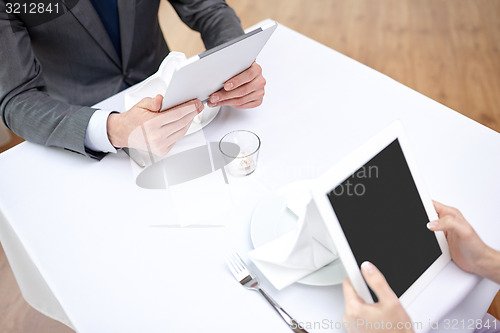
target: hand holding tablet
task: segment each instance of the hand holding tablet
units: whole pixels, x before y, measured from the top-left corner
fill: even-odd
[[[145,97],[126,112],[122,113],[113,113],[109,115],[107,122],[107,131],[110,142],[115,148],[127,147],[144,151],[148,151],[158,156],[162,156],[168,153],[178,139],[183,136],[187,132],[194,117],[203,110],[203,104],[198,100],[193,100],[170,109],[169,112],[161,112],[161,105],[163,97],[157,94],[154,98]]]
[[[500,283],[500,252],[488,247],[480,238],[458,210],[438,203],[433,204],[425,191],[408,148],[408,143],[399,123],[388,128],[319,179],[313,191],[315,202],[325,222],[349,277],[343,284],[346,310],[344,321],[349,332],[414,332],[414,327],[404,308],[413,300],[450,260],[450,254],[457,265],[465,271],[483,276]]]
[[[428,224],[428,228],[432,231],[443,231],[446,235],[449,246],[452,260],[463,270],[483,277],[500,284],[500,252],[490,247],[483,242],[469,223],[458,209],[444,205],[438,202],[433,202],[439,216],[439,220],[432,221]]]
[[[168,84],[161,109],[167,109],[193,99],[198,99],[202,101],[209,101],[213,104],[222,105],[218,102],[231,100],[232,105],[238,105],[242,107],[253,107],[253,102],[260,99],[265,81],[261,75],[261,68],[254,63],[257,56],[265,45],[277,27],[276,21],[269,21],[258,28],[228,42],[194,56],[188,59],[176,68]]]
[[[248,69],[230,79],[224,84],[224,88],[216,92],[211,95],[207,104],[210,107],[214,107],[226,105],[241,109],[244,108],[253,108],[261,105],[262,103],[265,92],[264,88],[266,83],[265,77],[264,79],[261,66],[254,62]]]
[[[261,67],[255,63],[255,59],[277,27],[277,23],[273,21],[267,21],[260,27],[223,44],[187,59],[182,53],[172,52],[164,60],[156,73],[128,91],[125,96],[125,106],[127,110],[147,96],[163,95],[160,111],[170,111],[191,101],[197,101],[208,102],[209,108],[198,116],[191,118],[187,131],[180,131],[174,136],[177,140],[184,136],[200,130],[214,119],[221,105],[230,105],[237,108],[252,108],[260,105],[263,101],[265,81]],[[136,163],[142,167],[151,164],[156,158],[157,153],[166,154],[170,149],[156,149],[155,153],[148,148],[151,135],[147,130],[141,133],[143,138],[139,145],[120,145],[131,149],[125,150]],[[113,131],[115,122],[110,122]],[[139,126],[137,132],[143,129]]]
[[[348,332],[414,332],[413,323],[382,274],[373,264],[366,262],[361,265],[361,271],[366,282],[376,295],[379,300],[377,304],[368,304],[358,296],[351,283],[348,279],[344,280],[343,286],[346,309],[344,319]],[[427,225],[431,231],[441,230],[446,232],[447,239],[453,261],[463,270],[485,277],[500,284],[500,252],[491,248],[484,243],[458,209],[434,202],[434,206],[439,215],[439,220],[432,221]],[[491,317],[485,317],[481,326],[488,327],[497,327],[495,322],[488,322],[495,319]]]
[[[366,285],[359,268],[363,262],[369,261],[375,264],[384,274],[389,284],[399,298],[403,306],[407,306],[439,272],[450,260],[449,250],[443,232],[431,233],[427,228],[427,222],[438,219],[432,201],[425,190],[424,184],[419,175],[401,124],[397,122],[383,131],[318,179],[312,191],[314,200],[338,252],[351,283],[361,298],[369,304],[377,299]]]
[[[361,266],[361,270],[366,281],[370,287],[375,293],[379,300],[377,306],[367,303],[360,299],[349,280],[345,279],[343,285],[343,289],[346,309],[344,317],[345,324],[349,332],[353,331],[358,332],[384,331],[384,329],[389,332],[413,332],[412,325],[412,321],[401,305],[397,297],[388,284],[381,272],[372,264],[368,262],[364,262]],[[376,330],[370,329],[376,326],[381,329]]]

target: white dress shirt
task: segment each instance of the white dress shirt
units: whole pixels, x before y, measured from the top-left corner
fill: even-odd
[[[117,152],[116,148],[112,145],[108,137],[107,130],[107,120],[109,116],[113,111],[103,110],[96,110],[90,119],[86,132],[85,139],[85,147],[94,151],[104,152],[106,153],[110,152],[115,153]]]

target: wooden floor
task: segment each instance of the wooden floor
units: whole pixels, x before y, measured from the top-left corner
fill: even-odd
[[[377,70],[437,101],[496,131],[500,131],[500,19],[500,0],[285,0],[227,0],[240,17],[245,28],[267,18],[271,18]],[[68,328],[41,315],[27,305],[20,294],[2,250],[0,250],[0,333],[48,332],[53,333],[72,332]],[[176,17],[168,3],[162,2],[161,22],[171,49],[192,55],[202,50],[203,46],[197,34],[184,27]],[[7,146],[0,147],[0,152],[20,142],[20,138],[13,138]],[[500,309],[500,300],[497,295],[496,310]]]

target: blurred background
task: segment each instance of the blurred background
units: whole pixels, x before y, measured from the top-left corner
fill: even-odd
[[[241,18],[243,27],[247,28],[267,18],[272,19],[389,76],[399,82],[498,132],[500,128],[500,0],[245,0],[226,0]],[[0,247],[0,333],[49,332],[53,333],[73,332],[63,325],[47,318],[30,308],[22,298],[3,252]],[[189,30],[179,19],[168,2],[163,1],[160,10],[160,22],[171,50],[184,52],[189,57],[204,49],[198,33]],[[23,141],[0,124],[0,152]],[[490,311],[498,316],[498,296]]]
[[[393,78],[397,81],[499,132],[500,122],[500,1],[496,0],[272,0],[226,0],[240,16],[244,29],[266,18],[270,18]],[[167,3],[163,3],[161,10],[167,14],[160,17],[171,50],[184,51],[189,57],[204,49],[198,36],[183,25]],[[178,34],[170,31],[183,32]]]

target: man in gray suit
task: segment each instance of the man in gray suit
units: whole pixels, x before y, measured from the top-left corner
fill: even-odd
[[[5,123],[12,131],[29,141],[49,146],[57,146],[98,159],[120,147],[144,149],[144,143],[134,135],[134,129],[147,128],[150,148],[158,155],[165,155],[177,140],[185,134],[194,116],[204,108],[199,100],[191,101],[166,112],[160,112],[162,97],[158,95],[146,98],[124,113],[114,113],[110,110],[98,110],[88,107],[148,77],[156,71],[169,50],[158,24],[159,0],[46,0],[41,12],[30,13],[27,1],[0,0],[0,112]],[[243,33],[238,17],[224,0],[169,0],[181,19],[191,28],[200,32],[207,49],[223,43]],[[261,105],[265,83],[260,66],[254,63],[249,69],[226,82],[224,88],[211,96],[209,106],[230,105],[241,108],[249,108]],[[51,11],[46,10],[49,3]]]

